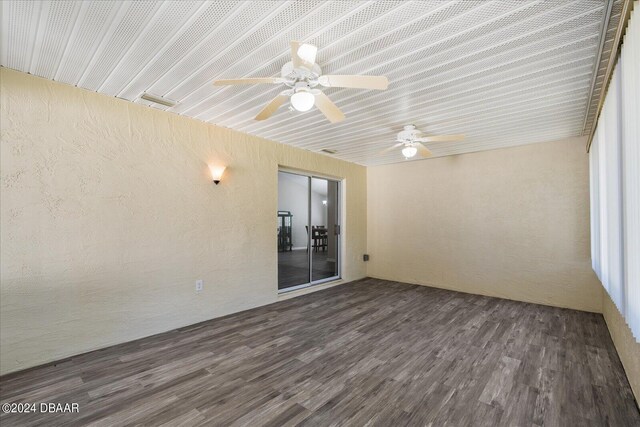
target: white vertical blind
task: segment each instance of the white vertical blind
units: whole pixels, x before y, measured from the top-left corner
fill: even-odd
[[[601,194],[604,194],[601,215],[604,220],[601,224],[606,239],[601,240],[602,248],[601,258],[608,260],[604,264],[601,279],[618,308],[622,311],[625,304],[623,297],[623,268],[622,240],[623,236],[622,221],[621,138],[621,109],[619,104],[621,100],[619,82],[620,69],[618,65],[613,73],[602,112],[602,126],[598,126],[601,138],[604,143],[600,144],[600,160],[603,164],[606,175],[601,176]]]
[[[636,340],[640,339],[640,9],[636,3],[629,22],[621,55],[621,67],[622,142],[622,177],[623,199],[623,249],[625,256],[624,275],[626,310],[625,317],[635,336]]]
[[[590,169],[590,198],[591,232],[591,254],[592,266],[595,272],[601,272],[600,261],[601,257],[600,252],[601,245],[600,241],[601,239],[600,226],[601,222],[600,215],[600,209],[601,205],[600,200],[599,165],[599,148],[598,133],[596,132],[592,140],[589,159]]]
[[[620,56],[612,77],[590,150],[591,229],[592,233],[591,251],[593,268],[607,291],[629,325],[637,341],[640,337],[640,123],[640,25],[638,8],[632,12],[622,47]]]

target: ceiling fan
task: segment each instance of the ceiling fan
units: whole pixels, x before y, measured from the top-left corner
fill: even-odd
[[[396,139],[397,143],[381,152],[381,154],[398,148],[403,147],[401,151],[406,160],[412,158],[418,154],[424,158],[431,157],[433,153],[422,143],[427,142],[456,141],[460,141],[464,139],[464,135],[451,135],[429,136],[425,136],[421,131],[417,129],[415,125],[405,125],[403,131],[399,132]]]
[[[315,104],[330,122],[334,123],[342,121],[346,116],[341,111],[317,86],[367,89],[386,90],[388,86],[388,79],[384,76],[334,75],[323,75],[320,67],[315,63],[317,47],[310,44],[291,41],[291,61],[284,64],[281,70],[281,77],[263,78],[245,78],[216,80],[213,85],[266,84],[283,84],[288,87],[264,107],[254,119],[259,120],[264,120],[268,118],[283,104],[288,100],[294,109],[302,112],[310,110]]]

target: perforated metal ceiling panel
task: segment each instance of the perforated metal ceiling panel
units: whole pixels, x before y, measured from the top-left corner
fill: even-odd
[[[583,134],[592,122],[623,0],[528,1],[502,0],[498,1],[282,1],[245,2],[233,1],[4,1],[1,6],[2,66],[148,105],[140,96],[145,92],[179,102],[173,107],[163,109],[313,151],[334,149],[338,158],[369,165],[403,161],[399,152],[377,154],[392,143],[404,124],[412,123],[428,134],[467,134],[463,142],[428,143],[435,156],[448,155],[546,141]],[[331,88],[324,90],[347,116],[345,121],[331,125],[315,108],[306,113],[292,112],[285,106],[263,123],[252,119],[283,88],[269,85],[215,87],[210,83],[217,78],[278,76],[281,66],[289,60],[289,43],[292,39],[309,42],[319,47],[317,61],[325,74],[357,74],[386,75],[391,83],[387,92]]]

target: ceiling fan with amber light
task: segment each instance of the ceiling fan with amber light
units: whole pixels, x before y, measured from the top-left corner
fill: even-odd
[[[430,142],[460,141],[464,139],[464,135],[450,135],[428,136],[424,135],[421,131],[417,129],[415,125],[405,125],[402,131],[398,133],[396,141],[397,143],[381,152],[381,154],[386,153],[395,149],[401,148],[401,152],[406,159],[414,158],[417,154],[421,157],[426,158],[433,156],[431,152],[423,143]]]
[[[386,90],[388,86],[388,79],[384,76],[344,75],[323,75],[320,66],[315,63],[317,47],[310,44],[291,41],[291,54],[292,60],[283,65],[280,77],[258,78],[221,79],[214,82],[215,86],[228,85],[257,84],[283,84],[289,88],[284,90],[264,107],[254,119],[259,120],[264,120],[270,117],[280,106],[289,101],[294,110],[303,112],[309,110],[315,105],[331,123],[341,122],[345,117],[341,110],[318,87],[332,87],[366,89]]]

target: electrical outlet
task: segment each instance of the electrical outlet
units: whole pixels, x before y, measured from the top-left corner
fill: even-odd
[[[203,280],[199,279],[201,280],[197,280],[196,283],[195,288],[196,292],[200,292],[203,291]]]

